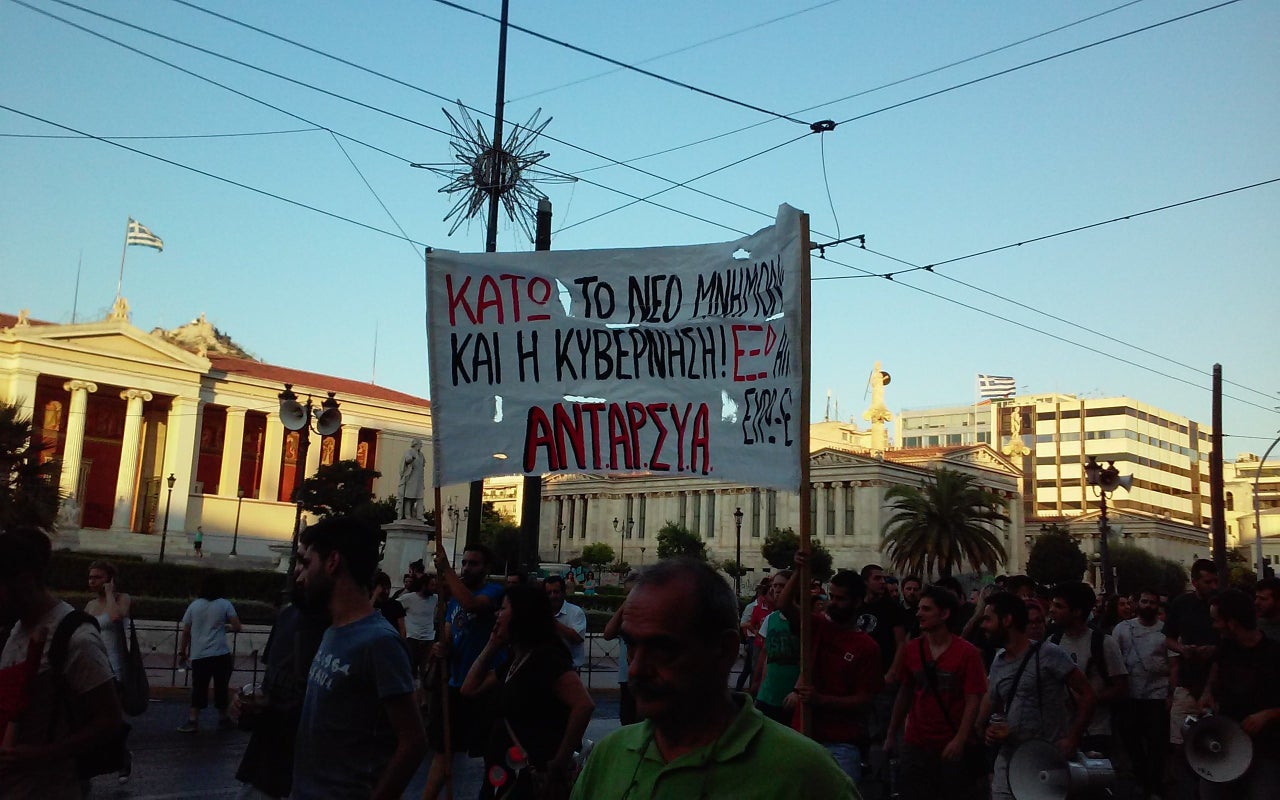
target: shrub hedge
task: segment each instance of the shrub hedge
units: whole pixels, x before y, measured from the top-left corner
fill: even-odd
[[[131,594],[131,616],[136,619],[168,621],[180,621],[191,599],[158,597]],[[279,610],[274,604],[253,600],[247,600],[230,598],[241,621],[248,624],[273,624]],[[83,608],[93,595],[88,591],[56,591],[57,596],[77,608]]]
[[[162,564],[133,558],[57,550],[50,560],[49,585],[57,594],[86,590],[89,564],[97,560],[110,560],[119,570],[117,585],[121,591],[141,597],[190,599],[196,596],[201,577],[209,568],[183,564]],[[275,606],[284,589],[284,577],[281,573],[263,570],[219,570],[226,596]]]

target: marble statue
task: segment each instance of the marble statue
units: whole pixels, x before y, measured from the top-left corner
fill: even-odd
[[[421,450],[423,442],[419,439],[413,439],[402,461],[398,491],[400,506],[399,519],[415,519],[421,516],[419,507],[424,491],[425,458]]]
[[[884,397],[884,388],[890,381],[890,375],[881,369],[881,362],[875,362],[869,381],[871,392],[871,404],[864,413],[864,418],[871,423],[871,451],[882,453],[888,449],[888,439],[885,423],[893,419],[892,413],[888,410]]]

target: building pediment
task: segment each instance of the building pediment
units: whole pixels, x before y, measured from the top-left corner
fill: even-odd
[[[49,346],[64,351],[63,358],[69,358],[65,351],[77,352],[87,356],[99,356],[155,365],[187,369],[203,373],[209,369],[210,363],[207,358],[191,353],[122,321],[105,321],[72,325],[48,325],[13,328],[5,332],[17,343]]]
[[[1020,472],[1011,461],[986,444],[981,444],[949,453],[943,457],[943,461],[975,465],[1014,476],[1021,476]]]

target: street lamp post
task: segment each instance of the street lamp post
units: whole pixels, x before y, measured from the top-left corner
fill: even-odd
[[[1107,514],[1107,495],[1119,488],[1129,489],[1132,482],[1132,476],[1120,476],[1112,460],[1105,469],[1099,465],[1094,456],[1090,455],[1083,467],[1087,485],[1094,487],[1098,494],[1100,503],[1099,536],[1103,591],[1109,596],[1115,594],[1115,580],[1112,570],[1109,551],[1109,538],[1110,530]]]
[[[563,522],[558,524],[557,529],[557,538],[556,542],[557,548],[557,563],[561,563],[562,559],[561,555],[563,532],[565,528],[565,524]]]
[[[446,510],[446,514],[453,523],[453,538],[451,558],[451,563],[456,562],[456,550],[458,533],[460,522],[468,519],[469,515],[469,508],[463,508],[460,510],[451,503]]]
[[[1259,492],[1260,479],[1262,475],[1263,467],[1272,450],[1280,443],[1280,437],[1271,443],[1258,463],[1253,489],[1253,507],[1255,522],[1256,568],[1256,576],[1259,581],[1265,576],[1265,562],[1262,537]]]
[[[176,476],[172,473],[166,480],[168,490],[162,532],[162,540],[159,557],[159,564],[164,562],[167,539],[167,535],[172,497],[172,493],[176,482]]]
[[[741,555],[741,540],[742,522],[744,515],[740,507],[736,507],[733,515],[735,522],[735,573],[734,578],[735,590],[735,594],[741,597],[740,584],[742,568]]]
[[[241,506],[245,493],[242,487],[237,493],[237,508],[233,534],[233,543],[229,555],[235,558],[238,554],[237,550],[238,542],[238,530],[241,512]]]
[[[334,391],[327,392],[328,398],[316,409],[309,395],[304,406],[298,402],[298,397],[292,390],[292,384],[284,383],[284,390],[278,396],[281,422],[287,430],[299,432],[299,444],[295,468],[292,501],[295,505],[295,518],[292,535],[289,572],[287,578],[287,587],[292,585],[301,526],[302,504],[302,484],[305,477],[307,458],[310,445],[310,434],[312,430],[322,437],[331,435],[341,427],[341,415]]]
[[[644,560],[646,548],[643,544],[640,548],[641,554],[641,558],[640,565],[643,569],[644,564]]]

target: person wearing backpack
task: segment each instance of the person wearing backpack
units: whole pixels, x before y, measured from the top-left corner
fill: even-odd
[[[88,776],[118,769],[104,769],[94,760],[123,753],[122,732],[127,730],[113,681],[113,672],[96,621],[50,593],[45,582],[52,547],[48,536],[34,527],[14,527],[0,534],[0,618],[18,619],[0,652],[0,670],[26,660],[30,640],[44,637],[46,642],[35,678],[26,684],[28,703],[14,723],[14,742],[0,746],[0,797],[51,800],[79,800],[89,794]]]
[[[1088,752],[1097,752],[1114,759],[1116,751],[1112,735],[1112,710],[1128,697],[1128,670],[1118,645],[1113,637],[1089,626],[1087,621],[1097,599],[1093,589],[1083,582],[1064,582],[1053,587],[1049,613],[1057,628],[1048,641],[1060,646],[1086,675],[1094,694],[1093,716],[1081,742],[1081,749]]]

